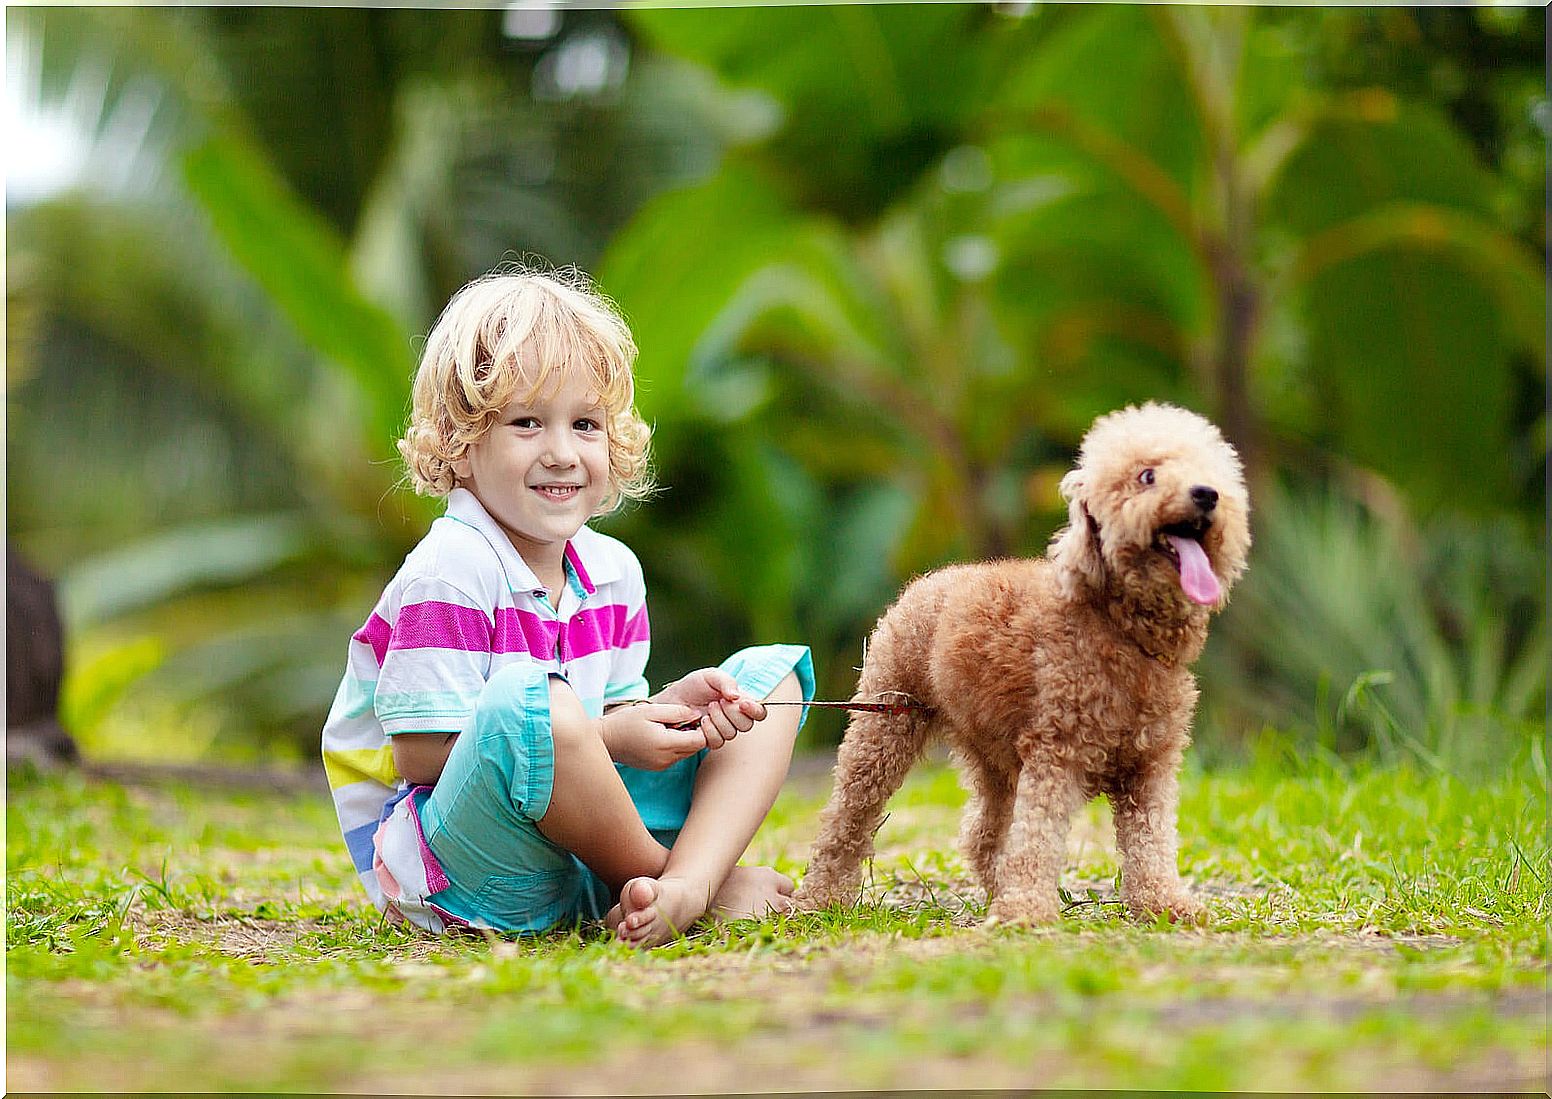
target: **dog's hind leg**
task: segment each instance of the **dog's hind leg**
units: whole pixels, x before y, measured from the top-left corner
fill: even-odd
[[[962,854],[990,898],[997,895],[997,864],[1003,848],[1013,813],[1015,777],[996,770],[980,760],[967,758],[962,761],[962,770],[971,795],[960,825],[959,843]]]
[[[857,899],[862,881],[862,862],[873,854],[874,835],[882,821],[884,806],[920,757],[927,740],[929,719],[921,714],[891,715],[865,713],[854,715],[838,753],[834,788],[829,802],[821,816],[821,828],[812,849],[807,873],[794,899],[798,907],[812,910],[836,903],[851,904]]]

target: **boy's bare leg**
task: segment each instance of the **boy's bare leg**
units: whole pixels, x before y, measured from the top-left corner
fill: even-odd
[[[712,907],[732,916],[759,916],[789,907],[793,883],[783,875],[765,867],[735,867],[773,804],[789,769],[801,711],[796,707],[779,707],[748,731],[704,757],[698,772],[689,814],[661,873],[645,875],[628,883],[616,908],[606,918],[623,940],[642,946],[670,941]],[[802,690],[795,675],[788,675],[769,696],[771,700],[802,701]]]
[[[551,724],[554,749],[554,781],[549,807],[536,826],[544,836],[577,856],[605,882],[616,896],[631,879],[646,875],[654,877],[664,873],[670,853],[648,832],[606,749],[595,719],[589,718],[576,694],[562,680],[551,678]]]

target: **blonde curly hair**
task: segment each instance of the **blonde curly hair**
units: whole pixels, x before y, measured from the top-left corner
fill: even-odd
[[[397,445],[416,493],[443,497],[458,484],[452,466],[498,422],[502,410],[515,396],[539,394],[559,384],[567,369],[585,370],[606,411],[610,489],[597,514],[613,511],[627,499],[643,499],[653,490],[648,454],[651,429],[635,411],[632,367],[638,351],[621,313],[577,270],[545,271],[525,267],[494,272],[466,285],[451,299],[428,336],[414,382],[410,423]]]

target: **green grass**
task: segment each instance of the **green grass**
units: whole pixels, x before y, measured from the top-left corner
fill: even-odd
[[[1183,870],[1212,905],[1215,923],[1203,931],[1129,922],[1115,901],[1115,857],[1104,803],[1092,804],[1075,824],[1061,926],[1032,932],[979,926],[984,904],[951,846],[962,794],[945,766],[922,767],[892,803],[866,904],[857,909],[711,926],[670,947],[640,955],[588,930],[527,939],[435,938],[384,926],[357,896],[326,797],[111,785],[75,776],[12,782],[7,811],[8,1082],[17,1089],[565,1093],[1042,1087],[1300,1090],[1540,1089],[1544,1074],[1548,899],[1547,780],[1538,754],[1476,784],[1409,770],[1279,758],[1271,752],[1244,770],[1186,774],[1181,809]],[[828,784],[819,779],[790,784],[751,856],[798,873]]]

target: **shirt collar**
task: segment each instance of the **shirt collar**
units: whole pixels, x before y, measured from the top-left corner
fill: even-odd
[[[504,531],[471,491],[457,486],[448,494],[446,516],[474,528],[483,535],[498,556],[512,592],[532,592],[543,588],[535,573],[516,550]],[[594,595],[599,585],[619,578],[620,571],[612,555],[607,552],[604,536],[584,525],[567,544],[565,555],[569,567],[568,584],[574,577],[588,596]]]

